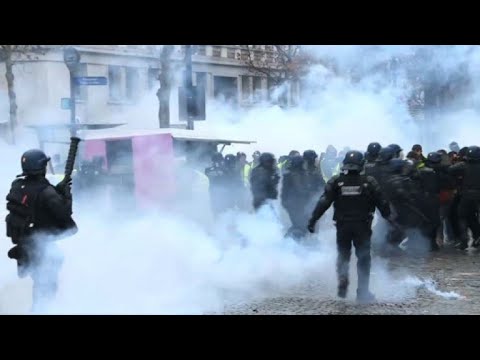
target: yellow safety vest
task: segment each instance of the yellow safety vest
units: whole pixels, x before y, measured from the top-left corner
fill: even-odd
[[[421,168],[425,167],[425,163],[422,161],[418,163],[416,167],[417,169],[421,169]]]
[[[248,186],[249,184],[250,175],[251,171],[251,165],[249,164],[245,164],[243,168],[243,179],[245,186]]]

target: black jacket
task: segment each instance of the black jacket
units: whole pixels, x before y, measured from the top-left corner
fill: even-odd
[[[461,191],[462,195],[471,198],[476,199],[480,199],[480,162],[460,162],[456,164],[449,167],[448,172],[457,179],[461,179]]]
[[[22,219],[26,218],[29,222],[29,230],[24,234],[30,238],[39,233],[57,236],[68,231],[69,234],[78,230],[72,216],[72,199],[63,195],[43,177],[28,177],[15,180],[7,197],[7,210],[9,210],[7,217],[7,236],[11,236],[14,243],[26,240],[12,235],[12,231],[18,234],[15,229],[23,226]]]
[[[359,173],[348,173],[338,175],[329,180],[325,188],[324,193],[318,202],[310,220],[310,224],[315,223],[333,203],[335,208],[333,220],[338,222],[349,221],[368,221],[373,219],[375,208],[378,208],[384,218],[388,218],[390,214],[389,204],[384,198],[376,181],[373,177],[357,174]]]
[[[278,186],[280,178],[276,167],[273,169],[267,169],[260,165],[259,165],[252,170],[250,179],[251,187],[251,191],[254,199],[260,200],[267,199],[277,199],[278,195]]]
[[[282,178],[282,184],[281,201],[283,206],[287,209],[293,208],[297,206],[305,206],[309,199],[309,195],[308,180],[306,172],[303,168],[298,170],[287,170],[284,174]]]

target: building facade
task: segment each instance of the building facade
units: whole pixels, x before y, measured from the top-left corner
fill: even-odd
[[[84,123],[127,122],[134,125],[145,117],[155,121],[158,111],[158,100],[155,95],[159,87],[158,75],[160,70],[160,47],[153,45],[78,45],[77,48],[82,56],[78,76],[94,76],[105,77],[109,80],[107,86],[76,86],[76,106],[78,121]],[[245,49],[238,45],[195,45],[192,59],[193,77],[193,84],[205,87],[207,103],[215,99],[227,102],[235,106],[249,107],[261,102],[278,102],[277,92],[265,76],[256,76],[245,63]],[[61,99],[70,97],[69,72],[63,61],[63,52],[59,49],[54,49],[34,59],[16,61],[14,69],[18,111],[18,120],[20,124],[33,124],[69,121],[69,111],[61,108]],[[184,54],[183,46],[175,46],[172,58],[175,75],[175,84],[172,88],[171,101],[171,123],[178,122],[178,86],[181,86]],[[8,122],[8,106],[7,89],[5,77],[0,76],[0,122]],[[298,84],[289,84],[280,100],[282,105],[295,105],[298,94]],[[252,46],[255,56],[269,56],[269,45]],[[4,67],[0,71],[4,75]]]

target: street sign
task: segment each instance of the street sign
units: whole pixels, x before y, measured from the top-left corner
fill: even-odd
[[[88,86],[93,85],[107,85],[107,78],[105,77],[76,77],[75,76],[74,81],[76,85],[84,85]]]
[[[70,110],[71,108],[71,99],[69,98],[61,98],[61,109],[66,110]]]

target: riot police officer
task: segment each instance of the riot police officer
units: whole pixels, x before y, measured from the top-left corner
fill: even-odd
[[[278,186],[280,177],[276,165],[276,160],[274,155],[270,153],[262,153],[259,158],[259,164],[252,171],[250,181],[253,200],[253,206],[256,211],[269,200],[277,199],[278,195]]]
[[[56,295],[58,284],[58,276],[63,260],[61,253],[53,240],[72,235],[78,230],[72,218],[72,208],[71,181],[64,180],[54,187],[46,178],[46,170],[49,159],[42,150],[29,150],[22,155],[21,160],[22,174],[13,182],[7,198],[7,209],[9,213],[6,218],[7,228],[7,237],[10,237],[15,246],[7,253],[9,257],[16,260],[19,278],[29,276],[33,279],[33,303],[32,310],[43,310]]]
[[[337,246],[338,252],[337,263],[338,287],[338,296],[342,298],[346,297],[349,281],[348,276],[352,242],[355,247],[357,258],[358,285],[357,294],[357,301],[364,302],[374,301],[375,297],[369,290],[369,284],[371,260],[370,249],[371,226],[375,209],[377,206],[383,217],[388,218],[390,214],[389,206],[382,194],[377,183],[374,178],[360,174],[364,164],[364,158],[362,153],[357,151],[349,151],[346,155],[342,167],[343,173],[335,176],[327,182],[325,190],[311,216],[308,226],[310,232],[314,232],[316,222],[333,203],[334,207],[334,214],[333,219],[336,223],[337,231]]]
[[[446,181],[446,174],[442,173],[441,165],[442,155],[437,152],[432,152],[427,155],[424,167],[420,168],[418,172],[421,189],[419,193],[420,197],[417,206],[426,217],[427,221],[422,224],[421,233],[430,243],[431,250],[438,250],[438,245],[436,241],[437,232],[441,222],[440,219],[440,194],[442,183]]]
[[[242,206],[242,201],[245,197],[244,192],[245,188],[243,182],[242,175],[239,169],[236,156],[232,154],[227,154],[224,159],[224,176],[225,186],[227,191],[226,204],[226,209],[241,208]]]
[[[450,174],[463,177],[462,183],[461,192],[458,205],[458,222],[460,233],[460,240],[456,247],[461,250],[468,249],[468,228],[471,229],[473,236],[473,245],[477,248],[480,244],[480,225],[478,215],[480,207],[480,147],[476,146],[470,146],[466,155],[466,162],[461,162],[451,166],[449,169]]]
[[[205,174],[209,180],[209,190],[211,206],[213,215],[216,216],[225,211],[228,206],[228,193],[226,183],[226,178],[223,155],[219,152],[215,152],[211,158],[212,162],[212,166],[205,169]]]
[[[307,182],[308,191],[312,197],[317,197],[322,193],[324,188],[326,184],[323,178],[320,168],[316,164],[316,160],[318,157],[317,153],[313,150],[306,150],[303,154],[304,165],[306,170]]]
[[[284,174],[288,169],[291,163],[292,158],[297,157],[295,156],[300,156],[300,153],[296,150],[291,150],[288,156],[283,156],[279,159],[278,168],[280,170],[281,174]]]
[[[381,146],[378,142],[373,142],[368,145],[367,150],[365,154],[365,160],[364,171],[363,169],[364,174],[368,176],[369,175],[374,171],[373,169],[376,165],[377,163],[378,155],[382,147]]]
[[[304,160],[302,156],[294,156],[290,161],[290,165],[283,175],[282,180],[281,202],[288,214],[291,221],[291,226],[287,233],[287,236],[291,236],[297,239],[297,237],[301,238],[305,234],[309,216],[311,213],[311,208],[309,213],[307,207],[310,199],[310,195],[306,170],[304,166]]]
[[[332,145],[328,145],[326,152],[322,158],[320,162],[321,173],[322,173],[325,182],[327,182],[330,178],[338,173],[338,165],[339,165],[337,157],[337,152],[336,148]]]

